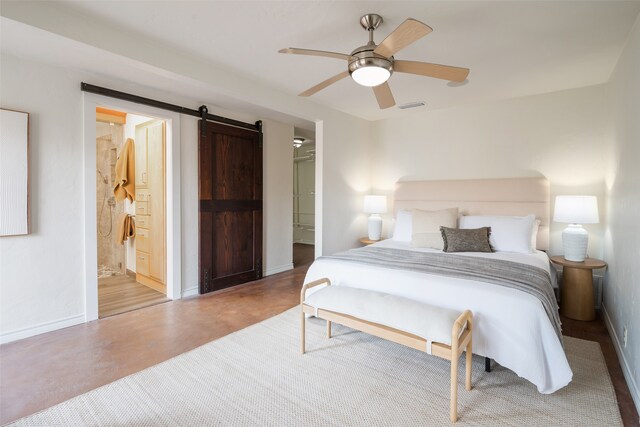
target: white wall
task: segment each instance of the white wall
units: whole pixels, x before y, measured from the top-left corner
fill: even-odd
[[[84,207],[82,166],[83,160],[82,113],[82,98],[77,77],[70,73],[3,56],[0,65],[0,103],[1,107],[30,112],[30,163],[31,235],[0,238],[0,330],[3,335],[10,332],[18,333],[22,328],[45,327],[51,322],[60,327],[82,321],[84,317],[83,244],[83,215]]]
[[[294,129],[293,125],[280,123],[270,120],[263,120],[264,139],[263,164],[264,171],[263,200],[264,198],[263,211],[264,237],[265,237],[263,252],[264,274],[269,275],[293,268],[293,255],[292,251],[293,233],[292,223],[293,209],[291,198],[293,191],[293,145]]]
[[[640,18],[638,18],[631,32],[626,46],[607,87],[608,105],[610,112],[610,126],[607,137],[611,145],[611,155],[607,178],[607,212],[605,239],[605,260],[610,264],[605,278],[604,297],[605,316],[636,406],[640,411],[640,269],[640,176]],[[627,346],[623,342],[623,329],[627,327]]]
[[[82,96],[79,82],[88,80],[107,86],[123,86],[118,80],[59,68],[4,55],[1,61],[0,106],[31,112],[31,169],[32,235],[0,238],[0,335],[3,342],[66,326],[84,321],[84,232]],[[292,126],[268,121],[264,131],[265,178],[266,198],[265,245],[266,251],[279,251],[265,258],[264,268],[268,273],[291,262],[291,162]],[[198,273],[197,117],[181,116],[182,216],[182,293],[197,293]],[[186,105],[201,105],[192,99],[153,90],[160,99]],[[253,123],[258,118],[224,110],[211,105],[210,112]],[[288,209],[280,218],[274,211],[281,208],[270,200],[286,200]]]
[[[376,140],[376,151],[373,162],[372,188],[381,193],[391,193],[397,180],[440,179],[463,179],[546,176],[551,184],[552,202],[556,194],[589,194],[598,196],[603,215],[605,194],[604,187],[605,172],[603,165],[606,149],[604,142],[604,85],[507,100],[488,104],[431,111],[410,112],[406,116],[376,122],[373,127]],[[602,225],[585,226],[590,232],[589,253],[595,257],[602,257]],[[561,253],[561,231],[566,225],[552,223],[550,254]]]

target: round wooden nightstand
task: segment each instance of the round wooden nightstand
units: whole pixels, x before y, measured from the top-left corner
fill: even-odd
[[[561,290],[561,304],[560,313],[565,316],[572,319],[584,321],[590,321],[595,319],[595,313],[593,287],[593,277],[592,270],[606,267],[607,263],[601,260],[591,258],[587,258],[582,262],[567,261],[563,256],[553,256],[549,258],[553,263],[563,266],[563,272]]]
[[[361,237],[359,240],[364,246],[379,242],[380,241],[385,240],[385,238],[381,238],[380,240],[371,240],[367,237]]]

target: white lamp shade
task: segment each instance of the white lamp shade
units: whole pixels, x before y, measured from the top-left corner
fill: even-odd
[[[599,216],[596,196],[557,196],[555,200],[554,218],[552,219],[556,222],[576,224],[594,224],[599,222]]]
[[[365,213],[378,214],[387,212],[387,196],[371,195],[365,195],[364,198],[364,209],[363,209]]]

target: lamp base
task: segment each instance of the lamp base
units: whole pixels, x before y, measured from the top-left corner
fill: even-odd
[[[564,256],[565,259],[569,261],[582,262],[585,260],[588,246],[588,233],[580,224],[570,224],[562,233]]]
[[[381,236],[382,226],[382,218],[377,214],[370,214],[368,221],[368,236],[369,240],[373,240],[376,241],[380,240]]]

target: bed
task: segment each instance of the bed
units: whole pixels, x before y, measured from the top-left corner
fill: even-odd
[[[368,289],[405,297],[426,303],[456,310],[470,309],[474,312],[473,353],[490,358],[534,384],[540,393],[552,393],[567,385],[572,380],[572,373],[564,352],[558,322],[554,323],[538,298],[526,292],[488,282],[407,269],[392,268],[386,265],[368,264],[330,257],[320,257],[312,264],[307,273],[305,283],[327,276],[334,285]],[[394,210],[411,209],[435,210],[458,207],[462,215],[525,215],[533,213],[540,222],[535,247],[546,251],[549,240],[549,184],[545,178],[520,178],[514,179],[398,182],[394,195]],[[554,279],[548,257],[542,250],[538,250],[530,254],[506,252],[485,253],[467,252],[454,255],[490,265],[506,260],[544,270]],[[365,248],[350,251],[368,251],[420,254],[443,252],[425,248],[415,248],[405,241],[388,239]],[[555,286],[553,279],[548,286]]]

